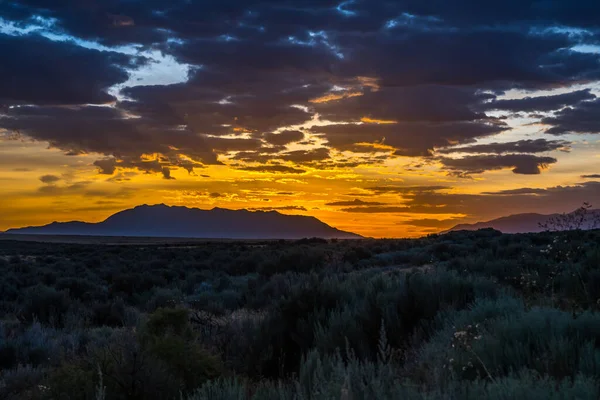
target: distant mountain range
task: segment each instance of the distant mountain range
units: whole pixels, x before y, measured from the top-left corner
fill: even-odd
[[[210,210],[173,206],[162,205],[144,205],[119,212],[99,223],[73,222],[56,222],[43,226],[10,229],[4,233],[11,234],[100,236],[186,238],[229,239],[296,239],[317,237],[324,238],[356,239],[362,236],[349,232],[341,231],[326,224],[314,217],[307,216],[285,215],[275,211],[255,211],[214,208]]]
[[[541,232],[546,230],[539,225],[548,223],[547,222],[560,216],[562,214],[553,214],[547,215],[531,213],[512,215],[484,222],[479,222],[471,224],[460,224],[442,233],[453,231],[466,230],[475,230],[487,228],[492,228],[505,233],[526,233]],[[588,210],[586,218],[581,229],[589,229],[594,228],[593,220],[600,221],[600,209],[595,210]]]

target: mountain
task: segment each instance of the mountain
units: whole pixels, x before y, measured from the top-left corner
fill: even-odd
[[[453,231],[466,230],[475,230],[488,228],[492,228],[505,233],[518,233],[541,232],[545,230],[539,224],[545,224],[552,220],[560,219],[564,219],[564,214],[553,214],[547,215],[532,213],[512,215],[484,222],[479,222],[471,224],[460,224],[442,233]],[[600,222],[600,209],[596,210],[588,210],[586,214],[585,220],[582,225],[582,229],[590,229],[597,227],[594,221]],[[566,215],[576,218],[576,211]]]
[[[87,223],[78,221],[61,223],[56,222],[43,226],[12,229],[5,232],[11,234],[60,235],[151,237],[203,238],[218,239],[295,239],[316,237],[323,238],[357,239],[360,235],[339,230],[328,225],[313,217],[281,214],[275,211],[255,211],[214,208],[210,210],[173,206],[162,205],[144,205],[119,212],[98,223]]]

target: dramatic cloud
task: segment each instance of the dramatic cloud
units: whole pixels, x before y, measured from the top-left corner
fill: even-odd
[[[354,150],[357,143],[376,143],[388,145],[397,149],[396,155],[417,157],[418,156],[431,156],[435,147],[445,147],[451,144],[469,143],[476,138],[497,134],[509,128],[501,124],[492,124],[481,122],[458,122],[438,123],[420,122],[406,123],[400,122],[391,124],[332,125],[312,128],[313,132],[322,134],[331,146],[339,150]]]
[[[578,133],[582,134],[586,133],[595,134],[600,133],[600,100],[596,99],[595,101],[583,102],[576,106],[563,109],[555,114],[555,116],[543,118],[541,122],[551,126],[545,133],[556,135],[560,135],[570,133]]]
[[[369,36],[347,35],[340,37],[341,47],[349,46],[348,64],[342,64],[350,75],[374,75],[380,77],[384,86],[406,86],[418,84],[454,85],[493,87],[549,88],[556,85],[598,79],[599,75],[597,56],[565,50],[573,43],[566,34],[550,33],[534,35],[523,30],[481,29],[467,26],[461,29],[410,31],[401,27],[378,37],[375,41]]]
[[[321,161],[330,158],[329,149],[325,148],[319,148],[312,150],[299,150],[285,153],[279,157],[284,160],[293,162],[298,163],[304,163],[314,161]]]
[[[522,99],[496,100],[485,104],[484,108],[492,110],[504,110],[516,112],[551,111],[579,103],[585,100],[592,100],[596,98],[594,94],[590,92],[590,89],[586,89],[557,95],[530,97],[526,97]]]
[[[294,142],[298,142],[304,139],[304,133],[297,131],[292,131],[289,130],[278,133],[268,133],[264,135],[265,140],[269,143],[273,145],[279,146],[283,146]]]
[[[495,143],[476,145],[454,148],[437,150],[437,153],[445,154],[454,153],[491,153],[495,154],[516,153],[539,153],[552,151],[556,150],[567,151],[570,149],[570,142],[559,140],[547,140],[542,138],[540,139],[530,139],[513,142]]]
[[[281,147],[269,148],[264,148],[264,147],[259,150],[255,151],[238,151],[232,159],[241,161],[250,162],[265,163],[272,159],[277,158],[273,153],[278,153],[283,150]]]
[[[584,201],[594,202],[594,199],[600,198],[600,182],[588,182],[567,186],[558,186],[541,189],[522,188],[513,193],[502,192],[483,194],[458,194],[433,192],[417,193],[406,198],[406,205],[414,210],[418,209],[424,212],[428,212],[424,204],[443,205],[439,207],[430,207],[434,212],[451,213],[478,216],[480,220],[502,216],[507,214],[507,210],[516,210],[511,213],[526,213],[530,212],[543,213],[552,213],[558,210],[569,211],[581,206]]]
[[[295,202],[266,209],[307,211],[334,223],[340,210],[360,214],[433,214],[432,218],[382,215],[376,224],[343,220],[344,225],[361,224],[375,230],[381,225],[397,227],[402,217],[414,232],[446,226],[450,214],[485,215],[487,207],[520,209],[517,200],[549,199],[550,208],[574,204],[575,195],[592,200],[596,185],[574,183],[581,179],[598,179],[597,172],[596,141],[583,135],[576,145],[566,140],[550,140],[548,135],[600,134],[600,101],[596,96],[600,80],[599,25],[600,2],[588,1],[507,0],[494,5],[478,0],[348,0],[224,0],[220,1],[140,0],[9,0],[0,3],[0,49],[4,53],[0,93],[0,180],[22,177],[43,186],[37,194],[71,197],[93,194],[87,182],[134,187],[134,196],[152,196],[179,203],[183,199],[172,191],[201,186],[204,195],[191,201],[260,209],[270,193],[296,193]],[[505,170],[528,175],[532,189],[512,187]],[[255,190],[269,184],[269,190],[247,199],[240,188],[244,185]],[[570,182],[572,186],[543,189],[554,182]],[[477,179],[461,180],[452,189],[444,184],[477,175]],[[115,192],[102,189],[95,193],[112,197]],[[312,203],[336,208],[314,210]],[[147,185],[145,173],[156,179]],[[345,202],[342,193],[354,193]]]
[[[304,140],[304,134],[296,130],[277,130],[310,121],[314,114],[339,124],[313,128],[312,132],[323,135],[333,149],[360,151],[358,144],[382,143],[394,147],[398,156],[430,156],[434,150],[507,131],[509,126],[485,114],[485,110],[534,111],[551,110],[596,98],[589,90],[514,100],[496,100],[499,89],[548,87],[600,78],[597,55],[568,50],[582,41],[561,31],[524,29],[533,15],[542,27],[560,23],[563,17],[561,8],[508,5],[515,26],[497,25],[503,19],[484,11],[473,2],[463,2],[455,8],[440,4],[431,8],[410,0],[399,4],[359,0],[340,6],[338,1],[232,1],[221,4],[198,4],[181,0],[153,0],[149,2],[93,1],[86,5],[73,0],[55,4],[33,0],[0,5],[0,15],[17,26],[39,25],[77,38],[112,45],[153,45],[191,67],[188,81],[171,85],[124,87],[121,93],[133,101],[120,101],[111,112],[142,119],[73,117],[63,118],[52,108],[63,129],[81,138],[67,141],[57,129],[33,132],[25,115],[7,125],[69,152],[86,151],[117,157],[138,157],[127,148],[127,138],[144,145],[144,153],[158,153],[170,159],[170,166],[180,166],[174,155],[182,154],[202,163],[216,163],[214,152],[254,152],[256,161],[266,163],[271,160],[262,149],[262,141],[278,147]],[[106,91],[127,79],[127,69],[135,71],[141,60],[117,52],[93,50],[79,46],[76,41],[55,41],[37,36],[3,36],[0,43],[11,56],[3,69],[20,80],[0,87],[0,97],[12,102],[28,102],[32,104],[97,104],[115,100]],[[289,153],[279,159],[302,162],[325,160],[326,149]],[[112,146],[99,144],[95,133],[70,124],[69,119],[85,118],[85,124],[108,133]],[[474,9],[481,19],[476,25],[464,16]],[[46,53],[42,65],[32,58]],[[233,136],[250,132],[253,138]],[[368,122],[348,126],[345,122]],[[573,17],[564,21],[583,21]]]
[[[116,167],[138,168],[145,171],[162,172],[162,166],[173,165],[189,169],[199,165],[217,163],[216,156],[204,137],[188,130],[161,124],[149,116],[138,118],[128,118],[116,109],[107,107],[85,106],[71,108],[26,106],[10,109],[0,121],[0,128],[18,132],[40,141],[47,141],[52,146],[63,150],[69,154],[97,153],[115,157],[114,161],[101,160],[96,163],[102,173],[112,174]],[[162,159],[149,162],[143,159],[143,154],[162,154]],[[234,147],[231,142],[226,146],[220,143],[214,143],[215,148]],[[181,159],[182,154],[192,161]]]
[[[509,154],[505,155],[489,155],[471,156],[457,159],[440,157],[440,161],[446,169],[459,176],[464,175],[479,174],[488,171],[498,170],[506,168],[512,168],[512,173],[519,174],[534,175],[538,174],[549,165],[557,162],[556,158],[548,157],[542,157],[524,154]]]
[[[387,121],[426,121],[437,122],[460,121],[473,121],[486,118],[486,114],[474,112],[471,107],[493,96],[486,94],[478,93],[473,89],[447,86],[423,85],[418,86],[382,88],[376,91],[368,91],[361,95],[349,97],[341,100],[318,103],[314,106],[316,110],[325,119],[332,121],[351,121],[358,122],[364,119]]]
[[[557,186],[544,189],[521,188],[521,189],[473,194],[448,193],[437,191],[425,191],[402,194],[403,204],[395,206],[352,207],[340,210],[349,213],[394,213],[398,214],[417,213],[436,215],[437,214],[455,214],[469,216],[477,216],[481,219],[498,217],[506,214],[506,210],[516,210],[520,213],[534,212],[541,213],[551,213],[557,210],[567,211],[576,209],[586,200],[592,202],[596,198],[600,198],[600,182],[589,182],[568,186]]]
[[[261,34],[269,38],[294,36],[303,41],[311,40],[306,30],[317,32],[326,27],[335,32],[373,32],[385,26],[401,31],[413,30],[452,32],[458,27],[484,27],[510,25],[518,26],[535,21],[541,26],[553,25],[564,26],[595,27],[597,22],[594,17],[600,10],[596,3],[587,1],[570,3],[530,0],[510,0],[503,2],[502,7],[490,7],[475,0],[460,0],[450,4],[442,0],[389,2],[362,0],[341,3],[337,0],[301,0],[289,1],[267,0],[233,0],[218,2],[192,2],[184,0],[154,0],[143,2],[135,2],[118,0],[92,1],[67,0],[59,2],[50,2],[38,0],[22,0],[16,3],[8,1],[1,4],[0,13],[3,17],[27,23],[35,15],[56,19],[58,28],[76,36],[92,39],[99,39],[107,43],[151,43],[165,40],[167,34],[182,39],[193,37],[213,38],[228,33],[234,37],[253,37]]]
[[[0,51],[4,55],[0,69],[3,78],[0,82],[0,104],[60,104],[107,103],[115,99],[106,92],[109,87],[127,80],[129,75],[124,69],[129,66],[133,66],[134,60],[130,57],[118,53],[86,49],[67,41],[55,42],[37,35],[9,36],[0,34]]]

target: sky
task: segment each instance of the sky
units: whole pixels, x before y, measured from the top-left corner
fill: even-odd
[[[587,201],[600,207],[600,18],[600,2],[593,0],[509,0],[492,2],[476,0],[209,0],[7,0],[0,2],[0,181],[0,230],[72,220],[99,222],[118,211],[142,204],[164,204],[203,208],[248,209],[314,216],[335,227],[373,237],[413,237],[441,231],[460,223],[481,221],[521,212],[569,212]]]

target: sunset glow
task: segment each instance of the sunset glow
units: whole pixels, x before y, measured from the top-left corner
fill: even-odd
[[[431,11],[411,1],[383,10],[369,2],[346,2],[342,10],[336,2],[294,2],[295,18],[275,2],[241,2],[234,16],[225,7],[182,1],[154,2],[156,10],[135,1],[119,10],[118,2],[77,2],[78,22],[63,7],[38,7],[34,1],[23,1],[17,14],[11,2],[0,5],[0,45],[9,56],[3,61],[4,83],[0,84],[0,230],[67,220],[100,221],[116,212],[136,205],[161,203],[209,209],[214,207],[259,210],[313,216],[337,228],[373,237],[419,236],[447,229],[459,223],[487,220],[514,213],[571,211],[585,201],[600,207],[600,52],[594,45],[598,27],[550,8],[533,18],[514,19],[479,10],[478,25],[444,7]]]

